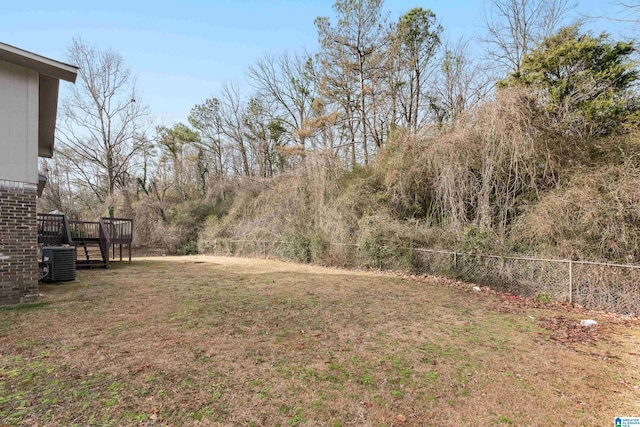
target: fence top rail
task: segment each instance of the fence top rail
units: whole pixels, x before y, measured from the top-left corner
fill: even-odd
[[[616,267],[622,268],[639,269],[640,269],[639,265],[622,264],[610,263],[597,262],[587,261],[570,261],[574,264],[593,265],[599,266]]]
[[[623,268],[640,269],[640,265],[621,264],[613,263],[586,261],[577,260],[557,259],[534,258],[534,257],[503,256],[488,254],[467,253],[441,250],[435,250],[424,248],[417,248],[414,250],[421,252],[441,253],[453,255],[474,256],[497,259],[521,260],[525,261],[544,262],[550,262],[570,264],[594,265],[599,266],[616,267]]]

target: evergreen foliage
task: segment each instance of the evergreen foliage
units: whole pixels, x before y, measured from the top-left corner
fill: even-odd
[[[525,56],[520,70],[511,74],[509,78],[502,82],[502,86],[518,84],[530,89],[539,107],[544,113],[550,127],[554,127],[563,136],[579,136],[585,139],[606,136],[620,131],[624,123],[638,111],[638,98],[632,87],[638,79],[638,72],[634,63],[630,58],[635,49],[633,42],[613,42],[605,32],[597,37],[587,33],[582,33],[579,26],[563,27],[554,35],[544,40],[541,45]]]

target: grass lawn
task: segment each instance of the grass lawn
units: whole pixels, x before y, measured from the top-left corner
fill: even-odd
[[[32,305],[0,309],[0,426],[236,425],[241,426],[389,426],[393,425],[436,426],[613,426],[613,416],[640,416],[640,326],[635,321],[508,298],[445,279],[404,277],[297,265],[264,260],[197,256],[140,259],[108,270],[80,271],[76,282],[41,286],[42,298]],[[596,318],[600,326],[588,329],[575,326],[579,319]]]

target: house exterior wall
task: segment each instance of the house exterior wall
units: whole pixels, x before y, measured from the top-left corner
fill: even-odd
[[[37,184],[38,180],[37,166],[38,150],[38,114],[39,75],[36,71],[0,61],[0,180],[13,181],[20,183]]]
[[[36,207],[36,196],[37,186],[33,184],[15,182],[0,179],[0,305],[5,305],[26,302],[37,298],[38,292],[38,265]]]
[[[0,61],[0,305],[21,303],[38,297],[38,265],[36,211],[38,140],[39,75],[36,71]]]
[[[38,258],[36,203],[38,178],[38,156],[51,157],[53,149],[59,83],[60,79],[75,83],[78,68],[0,42],[0,305],[19,303],[37,298],[39,273]]]

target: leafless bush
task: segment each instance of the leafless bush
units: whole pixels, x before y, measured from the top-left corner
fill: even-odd
[[[574,259],[599,259],[621,262],[635,262],[640,256],[640,230],[637,225],[640,221],[640,194],[638,190],[640,183],[640,172],[636,169],[623,166],[610,165],[589,170],[583,169],[575,171],[572,178],[561,187],[546,194],[537,204],[532,206],[515,222],[512,232],[515,247],[532,252]]]
[[[468,117],[453,131],[443,134],[426,134],[415,136],[399,133],[394,142],[381,157],[381,166],[385,174],[385,182],[392,198],[393,205],[402,212],[410,214],[412,210],[428,218],[435,224],[447,224],[456,229],[472,224],[504,234],[509,223],[517,213],[517,209],[522,200],[535,196],[541,190],[553,185],[555,178],[552,158],[548,154],[544,140],[533,122],[532,112],[528,107],[524,93],[515,90],[507,92],[499,92],[495,102],[488,102]]]
[[[144,198],[135,205],[134,215],[135,219],[133,242],[135,246],[139,247],[156,248],[168,253],[176,253],[182,247],[185,242],[185,236],[188,236],[188,230],[181,224],[173,224],[169,223],[165,209],[159,202],[155,201],[151,198]]]

